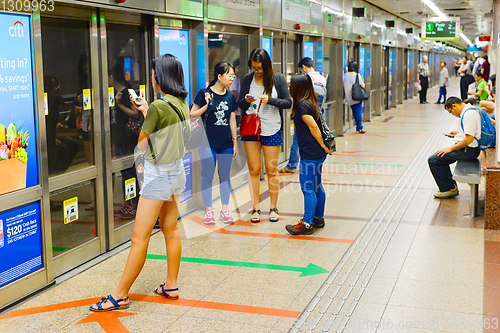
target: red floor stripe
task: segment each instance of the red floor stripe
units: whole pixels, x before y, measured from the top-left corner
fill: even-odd
[[[344,243],[351,244],[354,240],[341,239],[329,238],[309,236],[296,236],[280,234],[261,233],[249,232],[235,231],[231,230],[223,229],[215,225],[205,225],[202,218],[192,215],[187,218],[215,232],[220,234],[237,235],[247,236],[262,237],[276,238],[287,239],[296,239],[314,241],[332,242],[339,243]]]
[[[367,157],[386,158],[401,158],[412,159],[415,157],[405,156],[390,156],[372,155],[364,155],[348,154],[334,153],[330,155],[339,156],[346,156],[363,157]]]
[[[400,177],[401,175],[380,174],[376,174],[360,173],[353,173],[335,172],[329,172],[323,171],[322,174],[327,174],[346,175],[352,175],[371,176],[381,176],[396,177]]]
[[[134,294],[129,294],[130,299],[134,301],[140,301],[152,303],[165,304],[194,307],[199,308],[214,309],[226,311],[267,315],[292,318],[296,318],[300,315],[300,311],[295,311],[242,305],[194,300],[185,299],[173,300],[160,296],[153,296]],[[0,317],[0,319],[4,319],[36,314],[85,306],[89,306],[94,303],[98,302],[102,298],[96,297],[98,298],[92,298],[69,302],[37,307],[27,309],[15,310],[8,312]]]

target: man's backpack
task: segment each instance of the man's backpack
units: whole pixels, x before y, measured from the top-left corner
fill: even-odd
[[[318,97],[318,102],[320,109],[322,109],[322,105],[326,97],[327,93],[327,89],[325,86],[325,85],[318,81],[315,81],[313,77],[311,75],[310,77],[313,83],[313,88],[316,93]]]
[[[480,115],[481,121],[481,135],[480,139],[474,138],[477,140],[478,144],[480,150],[485,150],[486,148],[495,147],[496,139],[496,131],[494,126],[491,120],[486,112],[484,108],[479,108],[473,107],[466,110],[473,109],[477,111]],[[461,118],[461,126],[463,131],[463,115]],[[464,114],[465,116],[465,111]]]

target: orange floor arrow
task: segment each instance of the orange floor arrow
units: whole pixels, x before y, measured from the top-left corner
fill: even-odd
[[[98,322],[105,332],[110,333],[127,333],[129,332],[121,322],[118,318],[123,317],[134,315],[136,315],[132,313],[128,313],[113,311],[107,312],[95,312],[91,314],[76,324],[76,325],[94,322]]]
[[[205,225],[202,218],[193,215],[186,217],[189,219],[213,231],[220,234],[237,235],[245,236],[262,237],[274,238],[289,239],[295,239],[315,241],[332,242],[341,243],[345,243],[350,244],[354,240],[329,238],[312,236],[288,235],[282,234],[260,233],[249,232],[243,231],[236,231],[224,229],[216,225]]]

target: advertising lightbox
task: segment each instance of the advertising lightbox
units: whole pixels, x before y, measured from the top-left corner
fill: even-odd
[[[0,213],[0,287],[22,277],[43,267],[40,204],[36,202]]]
[[[34,97],[34,88],[31,28],[30,15],[2,14],[0,16],[0,39],[4,47],[0,48],[0,98],[2,102],[0,109],[0,172],[2,179],[0,183],[0,195],[39,184],[36,123],[36,105]]]

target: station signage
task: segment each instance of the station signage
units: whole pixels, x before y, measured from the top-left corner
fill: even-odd
[[[2,102],[0,114],[0,172],[2,179],[0,183],[0,195],[39,184],[38,163],[38,150],[36,126],[36,105],[34,95],[34,88],[31,25],[30,16],[26,15],[1,13],[0,18],[0,39],[5,47],[0,49],[0,98]]]
[[[458,19],[453,21],[449,20],[439,20],[432,19],[428,20],[422,20],[422,40],[447,41],[456,41],[460,40],[459,33],[460,35],[460,22]]]
[[[309,24],[311,23],[311,16],[310,7],[311,3],[308,1],[302,0],[282,0],[282,18],[291,21]]]

